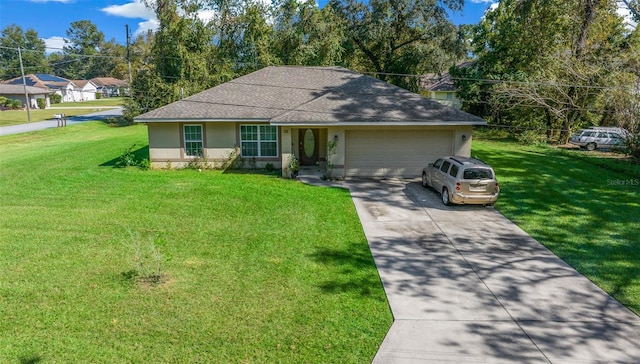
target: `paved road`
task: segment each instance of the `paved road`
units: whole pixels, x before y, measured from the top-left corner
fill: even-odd
[[[393,324],[373,361],[377,364],[392,363],[640,363],[640,318],[631,312],[561,260],[493,208],[466,206],[447,207],[441,203],[436,193],[422,188],[418,180],[354,180],[344,184],[349,188],[382,281],[394,318]]]
[[[0,127],[0,136],[5,135],[15,134],[29,132],[51,128],[57,128],[57,122],[54,118],[49,120],[9,126]],[[117,108],[113,108],[85,115],[68,117],[67,120],[67,126],[89,121],[102,120],[121,116],[123,110],[121,106]],[[64,113],[63,108],[59,112]]]

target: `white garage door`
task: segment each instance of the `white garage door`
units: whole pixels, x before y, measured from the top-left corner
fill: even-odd
[[[378,130],[374,131],[346,131],[346,146],[345,171],[347,176],[378,176],[419,177],[424,166],[441,156],[453,154],[453,131],[445,131],[407,130],[402,131]]]

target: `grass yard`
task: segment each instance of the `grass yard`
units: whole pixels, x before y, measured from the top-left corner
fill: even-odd
[[[640,315],[640,165],[623,162],[577,150],[567,151],[547,146],[523,146],[512,142],[481,140],[474,140],[472,155],[486,161],[494,167],[501,185],[501,196],[496,208],[560,257],[636,313]]]
[[[30,110],[31,122],[43,121],[53,119],[55,114],[65,113],[68,116],[74,116],[83,115],[95,112],[103,108],[111,108],[122,105],[124,98],[106,98],[104,99],[81,102],[69,102],[57,104],[52,104],[50,109],[36,110]],[[0,126],[7,126],[28,123],[28,118],[27,109],[22,110],[8,110],[0,111]]]
[[[313,187],[267,175],[222,173],[210,171],[144,171],[136,168],[114,169],[114,161],[130,146],[137,143],[141,156],[146,152],[146,126],[113,128],[97,121],[42,132],[0,137],[0,318],[0,362],[177,362],[370,363],[393,320],[350,195],[344,190]],[[138,280],[135,269],[137,251],[143,264],[152,266],[151,241],[161,251],[161,278],[157,284]]]

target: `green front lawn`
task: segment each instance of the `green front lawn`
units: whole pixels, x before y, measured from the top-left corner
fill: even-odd
[[[196,362],[211,363],[242,362],[298,363],[311,362],[371,362],[393,319],[348,191],[314,187],[264,174],[239,174],[208,171],[143,171],[136,168],[117,169],[112,165],[121,153],[134,143],[140,155],[146,154],[146,126],[115,128],[97,122],[0,138],[0,333],[0,362]],[[151,264],[156,261],[146,253],[152,242],[161,251],[161,278],[157,282],[138,279],[135,269],[137,247],[140,242],[142,263]]]
[[[640,165],[610,158],[605,155],[576,150],[567,151],[547,146],[523,146],[512,142],[479,140],[474,140],[472,154],[495,167],[501,187],[501,196],[495,207],[560,257],[636,313],[640,315]]]

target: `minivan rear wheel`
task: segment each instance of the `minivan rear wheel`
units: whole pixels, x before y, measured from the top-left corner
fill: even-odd
[[[448,189],[445,186],[442,191],[442,201],[444,204],[445,205],[449,206],[451,205],[451,201],[450,201]]]
[[[586,144],[586,149],[589,151],[594,151],[596,149],[597,145],[595,143],[591,142],[591,143]]]

